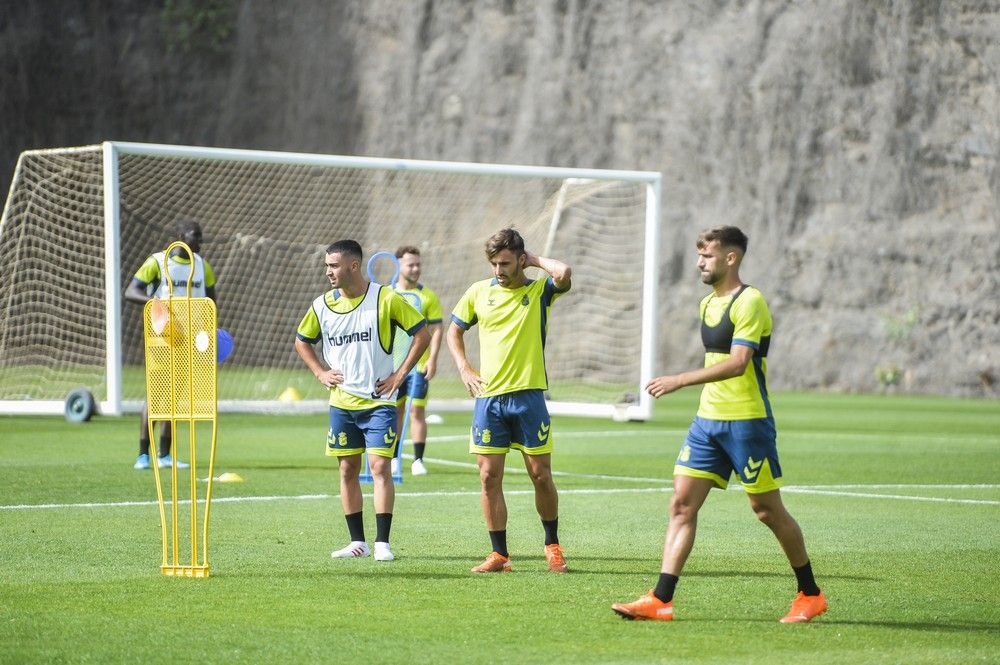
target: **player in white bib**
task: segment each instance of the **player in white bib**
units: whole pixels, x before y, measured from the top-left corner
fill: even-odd
[[[194,253],[193,261],[182,248],[175,248],[167,259],[170,284],[163,274],[164,252],[157,252],[149,256],[135,274],[124,295],[126,301],[141,304],[155,297],[164,299],[170,296],[187,296],[188,280],[191,276],[191,297],[210,297],[214,302],[216,279],[211,267],[199,254],[202,241],[202,229],[196,221],[183,220],[178,223],[176,237],[189,246]],[[144,402],[141,417],[139,447],[139,454],[134,465],[135,470],[150,469],[148,418],[147,406]],[[164,422],[161,427],[158,462],[160,468],[171,467],[171,437],[169,423]],[[178,468],[187,468],[188,464],[178,461]]]
[[[335,558],[367,556],[370,550],[364,535],[363,500],[359,478],[363,453],[367,452],[373,480],[376,523],[375,559],[390,562],[394,557],[388,543],[395,495],[390,466],[397,439],[395,402],[398,389],[429,344],[430,338],[424,317],[391,288],[368,282],[362,271],[362,248],[355,240],[342,240],[328,246],[325,257],[326,275],[333,289],[314,300],[298,327],[295,347],[298,354],[320,382],[331,390],[326,455],[338,457],[340,473],[340,495],[351,540],[347,546],[330,554]],[[394,369],[392,350],[394,331],[398,326],[414,338],[402,365]],[[313,345],[320,341],[322,345],[323,365]]]

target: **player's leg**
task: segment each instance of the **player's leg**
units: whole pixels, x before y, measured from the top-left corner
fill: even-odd
[[[677,474],[674,478],[674,492],[671,498],[668,523],[661,565],[661,574],[679,577],[693,546],[696,535],[698,514],[711,489],[717,484],[711,479]],[[666,601],[672,600],[672,591]]]
[[[776,446],[776,434],[773,421],[765,418],[732,422],[731,439],[723,439],[722,444],[727,451],[748,496],[751,508],[759,520],[769,528],[778,540],[796,576],[798,592],[791,609],[781,622],[805,622],[826,611],[826,600],[816,583],[800,526],[785,507],[779,490],[782,474]]]
[[[613,610],[625,619],[673,620],[673,597],[681,573],[693,546],[697,530],[697,516],[712,487],[727,488],[731,467],[729,459],[714,440],[715,423],[696,417],[693,421],[684,444],[676,460],[674,470],[674,492],[671,499],[660,573],[655,588],[647,594],[630,603],[618,603],[611,606]]]
[[[502,417],[502,404],[506,396],[476,398],[474,410],[470,444],[470,452],[476,454],[481,484],[481,504],[492,547],[491,553],[483,563],[473,568],[473,572],[506,572],[511,570],[506,540],[507,508],[503,491],[503,479],[506,454],[510,448],[510,433]]]
[[[137,470],[145,470],[150,468],[150,434],[148,420],[148,405],[144,402],[142,408],[140,418],[139,447],[139,452],[133,468]]]
[[[411,474],[416,475],[426,475],[427,471],[423,458],[425,451],[427,433],[426,416],[426,406],[429,384],[424,373],[415,371],[410,374],[410,392],[411,406],[409,424],[410,438],[413,442],[414,460],[411,466]]]
[[[535,503],[545,534],[544,551],[550,571],[560,573],[568,571],[558,536],[558,494],[551,470],[551,453],[553,446],[551,423],[543,392],[539,390],[526,390],[510,394],[506,408],[509,425],[515,440],[510,446],[522,451],[526,468],[533,483],[535,494]]]
[[[524,458],[525,465],[535,489],[535,505],[543,526],[544,536],[544,552],[550,571],[558,573],[567,572],[568,568],[558,537],[558,524],[559,505],[557,489],[552,477],[550,454],[533,455],[525,453]]]
[[[330,406],[329,413],[330,424],[327,438],[326,455],[338,458],[340,497],[351,541],[344,547],[331,553],[333,558],[347,558],[367,556],[371,553],[365,538],[363,520],[363,498],[359,478],[363,459],[364,445],[364,436],[355,423],[353,412]]]
[[[507,544],[507,534],[506,530],[508,513],[503,490],[504,467],[506,455],[502,453],[478,454],[477,459],[482,489],[481,504],[491,543],[491,552],[483,563],[472,568],[472,572],[509,572],[511,569]]]
[[[405,411],[408,399],[410,389],[410,379],[411,373],[402,383],[397,391],[395,432],[397,433],[397,440],[396,449],[393,450],[393,456],[391,462],[390,473],[394,475],[401,473],[400,460],[400,452],[399,447],[403,446],[405,418],[406,414]]]
[[[828,606],[826,599],[816,582],[806,548],[801,528],[785,507],[778,489],[761,493],[748,493],[751,507],[758,519],[772,531],[778,540],[796,576],[798,591],[787,614],[781,619],[781,623],[796,623],[807,622],[825,612]]]
[[[358,413],[357,422],[364,435],[369,464],[373,480],[373,488],[376,522],[375,559],[379,561],[390,561],[395,558],[389,546],[389,538],[391,529],[395,494],[395,487],[392,479],[391,464],[397,445],[401,445],[399,438],[399,430],[394,429],[396,421],[397,409],[392,406],[381,406]]]

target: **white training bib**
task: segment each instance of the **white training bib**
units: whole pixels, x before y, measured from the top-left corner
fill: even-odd
[[[188,296],[187,286],[192,267],[192,263],[179,262],[172,255],[168,260],[169,277],[172,284],[172,296]],[[203,258],[194,253],[194,276],[191,282],[190,297],[206,297],[205,274]],[[153,295],[162,299],[166,299],[171,292],[171,288],[167,283],[167,276],[161,274],[159,285]],[[162,274],[163,268],[164,251],[153,254]]]
[[[322,339],[324,359],[330,368],[342,370],[345,382],[338,387],[342,390],[358,397],[394,404],[397,392],[380,396],[375,393],[375,381],[387,379],[394,372],[393,357],[382,348],[378,332],[378,304],[381,285],[371,282],[363,300],[351,312],[341,313],[331,310],[326,303],[325,295],[314,300],[313,308],[319,322]]]

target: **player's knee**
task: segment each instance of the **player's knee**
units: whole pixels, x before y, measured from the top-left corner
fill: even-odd
[[[669,517],[671,521],[692,521],[696,518],[698,510],[698,506],[684,497],[675,493],[671,498],[670,507],[670,513]]]
[[[552,485],[553,481],[551,471],[550,469],[544,468],[540,469],[536,468],[529,469],[529,476],[535,487],[545,487]]]
[[[480,479],[485,490],[486,489],[494,488],[500,486],[502,481],[502,469],[495,469],[488,466],[484,465],[479,468],[480,474]]]

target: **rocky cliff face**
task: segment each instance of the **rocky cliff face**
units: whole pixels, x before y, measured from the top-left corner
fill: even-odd
[[[98,10],[56,2],[10,3],[0,11],[2,185],[5,192],[17,152],[27,148],[90,143],[111,139],[418,158],[653,170],[663,172],[661,370],[683,369],[699,361],[695,306],[703,289],[694,270],[694,237],[701,228],[726,223],[741,225],[752,240],[742,276],[768,295],[777,322],[771,356],[772,386],[996,396],[1000,387],[1000,1],[978,0],[595,2],[584,0],[462,2],[457,0],[264,3],[242,0],[167,3],[167,12],[120,0]]]

